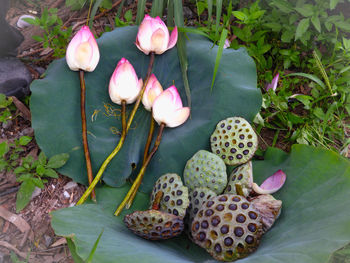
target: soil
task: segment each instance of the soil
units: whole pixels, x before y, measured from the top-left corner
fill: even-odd
[[[1,173],[0,182],[0,262],[12,262],[10,258],[11,253],[15,255],[21,260],[27,260],[26,262],[40,263],[63,262],[73,262],[64,238],[55,235],[50,223],[50,212],[54,210],[75,205],[84,191],[85,187],[75,183],[61,174],[58,179],[49,179],[42,190],[37,192],[27,207],[16,214],[16,195],[19,187],[14,172]],[[14,26],[20,15],[38,12],[45,6],[58,8],[58,14],[66,26],[73,25],[73,32],[77,30],[85,21],[87,10],[71,11],[65,6],[65,0],[47,0],[42,3],[38,1],[31,1],[17,0],[12,2],[12,6],[7,15],[7,20]],[[54,58],[52,50],[44,48],[30,37],[34,35],[41,35],[42,31],[36,27],[31,26],[21,30],[26,39],[19,48],[18,56],[26,65],[32,74],[33,80],[38,78]],[[24,104],[17,103],[17,110],[13,115],[17,117],[5,124],[0,122],[0,143],[5,140],[13,141],[24,135],[35,136],[31,125],[29,111]],[[97,36],[104,31],[106,25],[114,29],[114,16],[122,0],[114,0],[113,9],[103,11],[97,14],[93,27]],[[275,136],[274,131],[263,129],[260,134],[260,145],[263,150],[272,145]],[[34,140],[25,147],[24,155],[31,154],[35,159],[41,151]],[[284,134],[280,133],[275,146],[288,151],[291,145],[284,140]],[[130,8],[136,16],[136,1],[126,1],[121,17]],[[194,23],[192,7],[185,7],[184,12],[189,24]],[[144,12],[151,12],[149,4]],[[17,224],[11,222],[17,221]]]

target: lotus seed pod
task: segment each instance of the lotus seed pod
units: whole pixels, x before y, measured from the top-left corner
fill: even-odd
[[[200,150],[187,162],[184,171],[184,180],[186,185],[192,190],[198,187],[205,187],[213,191],[217,194],[221,194],[226,186],[227,180],[226,168],[225,164],[219,157],[212,153],[204,150]]]
[[[251,203],[260,214],[262,219],[263,228],[264,232],[267,232],[272,226],[279,216],[281,212],[282,205],[282,201],[280,200],[276,200],[273,196],[268,194],[263,194],[265,195],[260,195],[256,197],[254,197],[250,199]]]
[[[262,229],[261,218],[258,212],[250,203],[247,199],[241,196],[228,194],[223,194],[209,199],[195,217],[192,223],[191,232],[195,243],[204,248],[217,260],[226,261],[231,261],[245,257],[256,250],[259,244],[263,232]]]
[[[250,124],[244,118],[238,117],[232,117],[221,121],[217,124],[216,128],[210,139],[212,152],[218,155],[228,165],[237,165],[245,163],[252,158],[258,146],[258,141],[257,136]]]
[[[246,197],[249,196],[249,195],[252,190],[253,179],[252,168],[252,163],[251,161],[247,162],[247,163],[235,168],[229,177],[228,184],[225,190],[225,193],[242,195]],[[238,193],[241,191],[243,193]]]
[[[149,210],[145,211],[136,211],[124,217],[124,222],[128,228],[137,235],[143,238],[153,240],[162,240],[171,238],[180,235],[184,228],[183,220],[179,217],[174,215],[155,210]]]
[[[152,205],[156,195],[157,191],[163,191],[163,196],[160,202],[160,211],[162,211],[173,214],[182,218],[186,215],[186,210],[189,205],[188,192],[188,187],[184,186],[180,177],[176,174],[172,173],[168,173],[161,176],[156,182],[151,195],[151,205]]]
[[[207,200],[215,196],[217,196],[217,194],[211,190],[205,187],[198,187],[200,188],[196,188],[192,191],[190,191],[189,196],[190,203],[189,206],[187,210],[189,216],[188,219],[188,223],[190,227],[194,218],[198,212],[200,210]]]

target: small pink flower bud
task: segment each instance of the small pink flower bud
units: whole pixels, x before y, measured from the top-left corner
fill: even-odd
[[[172,32],[170,38],[168,29],[164,23],[159,17],[153,18],[146,14],[143,20],[139,27],[135,45],[143,52],[147,55],[151,52],[155,52],[157,54],[161,54],[165,52],[165,51],[174,47],[177,41],[178,33],[176,25]]]
[[[145,90],[142,100],[142,102],[146,110],[151,111],[152,106],[154,101],[163,91],[163,89],[161,85],[153,73],[150,77],[146,87]]]
[[[66,55],[66,60],[68,65],[71,70],[75,71],[82,70],[92,72],[96,67],[99,61],[100,57],[99,49],[96,41],[88,26],[83,26],[76,34],[72,39],[69,44],[67,48]]]
[[[142,88],[143,82],[141,78],[139,80],[133,67],[127,59],[123,58],[118,62],[116,69],[114,71],[109,84],[109,93],[111,100],[115,103],[120,104],[124,100],[128,104],[133,103],[137,98]]]
[[[268,91],[269,89],[273,89],[271,90],[276,91],[279,79],[279,73],[277,73],[273,79],[271,83],[266,86],[266,91]]]
[[[159,124],[164,123],[168,127],[175,127],[179,126],[185,122],[188,118],[190,114],[190,107],[183,107],[182,103],[181,98],[175,86],[171,86],[160,94],[153,103],[153,117],[157,122]]]

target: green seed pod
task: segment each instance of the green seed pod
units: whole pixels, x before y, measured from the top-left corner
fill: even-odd
[[[243,194],[243,196],[248,197],[250,193],[252,190],[253,179],[252,170],[252,162],[250,161],[234,169],[229,177],[228,184],[225,190],[225,193],[232,194],[236,194],[240,195]],[[239,191],[243,191],[240,194]]]
[[[162,211],[173,214],[182,218],[186,215],[186,210],[189,205],[188,192],[188,187],[184,186],[180,177],[176,174],[172,173],[168,173],[160,177],[156,182],[151,195],[151,205],[152,205],[156,195],[158,191],[163,191],[163,196],[160,202],[160,211]]]
[[[245,163],[251,159],[257,149],[258,145],[258,141],[257,136],[250,124],[244,118],[238,117],[232,117],[221,121],[217,124],[216,128],[210,139],[212,152],[219,156],[227,165],[237,165]]]
[[[205,187],[213,191],[217,194],[221,194],[226,186],[227,180],[226,168],[225,164],[219,157],[212,153],[204,150],[200,150],[187,162],[184,171],[184,180],[186,185],[192,190],[198,187]]]

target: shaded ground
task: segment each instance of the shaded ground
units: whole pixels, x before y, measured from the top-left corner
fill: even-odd
[[[40,192],[36,192],[36,195],[24,210],[16,214],[15,204],[16,196],[19,185],[16,181],[15,174],[9,172],[1,174],[0,181],[0,262],[11,262],[9,254],[14,253],[22,260],[29,257],[28,262],[42,263],[63,262],[72,262],[65,240],[55,235],[50,225],[50,218],[49,213],[54,210],[74,205],[84,191],[84,187],[76,184],[66,177],[60,175],[59,179],[49,179],[44,188]],[[44,48],[30,37],[34,35],[39,35],[43,32],[36,27],[29,27],[22,30],[25,40],[20,47],[18,57],[22,58],[32,75],[33,79],[37,79],[47,66],[54,59],[52,49]],[[19,116],[7,124],[0,123],[0,143],[5,140],[13,140],[25,135],[34,136],[29,117],[25,113],[23,108],[14,113]],[[79,12],[71,12],[64,4],[64,0],[47,1],[45,6],[59,8],[58,14],[67,26],[74,24],[73,30],[85,23],[86,9]],[[42,7],[32,4],[36,2],[17,0],[9,11],[7,19],[12,25],[16,24],[18,17],[31,11],[38,12]],[[121,1],[114,1],[112,12],[101,12],[95,20],[94,27],[97,35],[104,31],[106,25],[113,29],[115,13]],[[263,128],[260,138],[260,145],[262,149],[272,145],[274,138],[274,132]],[[26,146],[25,154],[30,154],[36,158],[41,151],[34,141]],[[290,144],[285,141],[281,132],[275,146],[285,150],[290,150]],[[185,7],[184,11],[189,23],[193,23],[193,13],[189,7]],[[122,14],[131,8],[134,16],[136,12],[136,2],[132,4],[123,9]],[[18,224],[12,223],[17,220]]]

